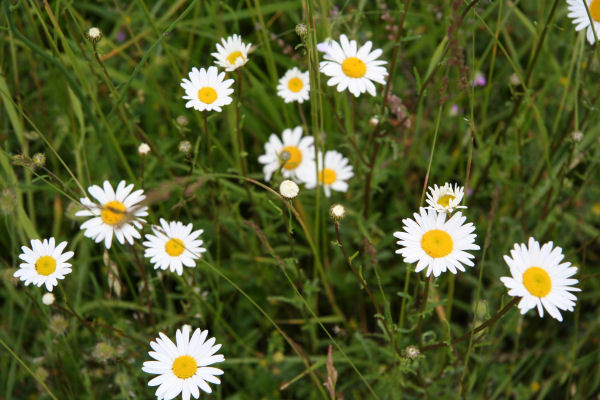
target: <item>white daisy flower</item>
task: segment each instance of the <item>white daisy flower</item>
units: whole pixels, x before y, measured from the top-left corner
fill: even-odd
[[[161,227],[157,226],[152,227],[154,235],[150,234],[146,234],[146,240],[143,244],[146,248],[144,256],[154,263],[154,268],[165,270],[169,268],[173,272],[181,276],[183,273],[183,266],[192,268],[196,265],[194,260],[198,259],[206,249],[202,247],[203,241],[197,238],[203,233],[202,229],[192,232],[193,227],[191,223],[187,225],[177,221],[168,222],[161,218],[160,221]]]
[[[595,43],[594,29],[597,36],[600,37],[600,0],[567,0],[569,13],[568,15],[572,20],[576,31],[580,31],[587,28],[586,37],[590,45]],[[589,11],[589,16],[586,10],[586,6]]]
[[[317,180],[323,187],[326,197],[330,197],[332,190],[343,192],[347,192],[348,186],[347,180],[354,176],[352,165],[349,164],[349,160],[340,153],[336,151],[326,151],[324,158],[324,167],[319,169],[318,176],[315,170],[317,164],[314,160],[311,168],[303,171],[299,178],[306,183],[306,188],[311,189],[317,187]],[[321,164],[321,153],[318,154],[318,163]]]
[[[66,262],[75,255],[73,251],[63,252],[67,244],[66,240],[55,246],[55,238],[41,240],[35,239],[31,240],[31,249],[25,246],[22,246],[23,253],[18,257],[25,262],[19,265],[19,269],[15,272],[13,276],[23,281],[26,287],[31,283],[39,287],[44,284],[48,291],[52,292],[54,286],[58,285],[58,279],[64,279],[66,274],[72,273],[71,264]]]
[[[454,189],[450,183],[446,183],[441,188],[436,185],[428,187],[429,191],[426,202],[429,204],[429,209],[433,209],[439,212],[452,212],[458,208],[468,208],[460,205],[461,202],[464,195],[464,188],[455,184]]]
[[[189,80],[185,78],[182,79],[181,87],[185,90],[186,94],[182,98],[188,101],[185,106],[187,108],[193,108],[199,111],[210,111],[214,110],[219,112],[223,111],[221,107],[231,103],[233,90],[230,86],[234,83],[233,79],[224,80],[225,76],[225,72],[218,73],[217,67],[209,67],[208,70],[202,68],[199,70],[194,66],[189,74]]]
[[[158,338],[150,343],[153,350],[148,353],[154,360],[144,362],[142,370],[147,373],[159,375],[149,381],[148,386],[159,386],[155,393],[158,399],[170,400],[181,394],[183,400],[190,400],[190,395],[197,399],[200,395],[198,388],[210,394],[212,390],[207,382],[220,385],[220,380],[215,376],[224,374],[223,370],[208,366],[225,360],[224,356],[220,354],[214,355],[221,348],[220,344],[214,345],[215,337],[206,341],[208,330],[196,329],[191,337],[189,325],[185,325],[176,331],[176,345],[161,331]]]
[[[333,40],[330,38],[328,38],[321,42],[316,45],[317,51],[324,53],[325,53],[325,55],[329,54],[331,51],[333,46],[332,45]]]
[[[124,244],[126,240],[129,244],[133,244],[133,240],[141,237],[137,229],[141,229],[144,216],[148,215],[146,206],[138,205],[146,198],[142,189],[132,192],[133,184],[126,185],[125,180],[119,183],[115,192],[109,181],[104,181],[103,186],[94,185],[88,188],[88,192],[99,202],[95,203],[88,198],[80,198],[81,204],[87,209],[77,212],[75,216],[89,216],[93,217],[82,224],[80,229],[85,230],[84,235],[95,240],[96,244],[104,240],[105,248],[110,249],[114,233],[119,243]]]
[[[221,41],[222,45],[218,43],[216,45],[217,49],[217,53],[211,53],[212,56],[216,58],[215,63],[229,72],[233,71],[242,66],[245,65],[248,59],[248,52],[251,47],[251,43],[245,44],[241,41],[241,36],[234,34],[226,39],[222,37]]]
[[[302,73],[296,66],[292,69],[287,71],[279,81],[277,88],[277,95],[284,99],[285,103],[289,103],[295,101],[302,104],[305,100],[309,100],[309,96],[310,84],[308,71]]]
[[[578,283],[578,279],[568,279],[577,272],[577,267],[572,267],[570,262],[561,263],[564,257],[561,247],[554,247],[552,242],[545,243],[541,248],[539,243],[531,236],[527,247],[524,243],[520,244],[516,243],[510,253],[510,257],[505,254],[504,259],[509,266],[512,277],[501,277],[500,279],[509,290],[508,295],[522,297],[518,305],[522,315],[529,310],[536,307],[541,318],[544,316],[544,307],[553,318],[562,321],[562,317],[559,310],[573,311],[575,305],[576,297],[570,292],[582,290],[572,286]]]
[[[414,271],[419,272],[427,268],[426,276],[434,275],[436,277],[447,270],[455,274],[459,270],[465,272],[463,264],[471,267],[475,264],[470,260],[475,257],[466,250],[479,250],[480,248],[475,242],[476,234],[474,234],[475,228],[472,223],[463,224],[467,219],[459,211],[446,221],[447,214],[424,208],[420,208],[420,214],[414,213],[414,219],[403,219],[403,231],[398,231],[393,234],[398,239],[397,244],[403,247],[395,251],[402,255],[406,263],[418,262]]]
[[[349,41],[345,34],[340,36],[340,44],[332,39],[330,49],[324,55],[325,61],[320,62],[320,71],[331,78],[327,82],[328,86],[337,86],[338,93],[348,89],[356,98],[365,91],[374,96],[376,95],[376,88],[372,81],[385,85],[385,78],[388,74],[386,68],[381,66],[388,62],[376,59],[382,54],[382,49],[376,49],[371,52],[372,44],[369,40],[359,49],[356,40]]]
[[[259,156],[258,161],[264,165],[263,170],[266,182],[270,180],[274,171],[281,170],[282,177],[287,178],[298,179],[299,174],[310,168],[314,157],[314,151],[313,136],[308,136],[302,137],[303,131],[301,125],[293,129],[287,129],[283,130],[281,140],[277,135],[271,134],[268,141],[264,144],[265,154]]]

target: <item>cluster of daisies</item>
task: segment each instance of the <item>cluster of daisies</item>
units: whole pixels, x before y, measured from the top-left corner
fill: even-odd
[[[466,219],[458,209],[467,207],[460,205],[464,195],[464,188],[446,183],[443,187],[429,187],[427,198],[428,206],[420,209],[419,213],[414,213],[414,219],[403,219],[403,230],[394,233],[400,247],[395,253],[401,254],[406,263],[416,263],[416,272],[426,269],[426,276],[438,277],[442,273],[448,270],[455,274],[459,271],[465,271],[464,265],[474,266],[472,260],[474,256],[469,252],[480,248],[475,242],[476,237],[475,228],[472,223],[465,223]],[[518,307],[522,314],[535,307],[542,318],[545,310],[555,319],[562,321],[562,316],[559,310],[573,311],[576,299],[572,292],[581,290],[574,286],[579,280],[571,278],[578,270],[568,262],[562,262],[564,256],[560,247],[554,247],[552,241],[541,246],[534,238],[530,238],[528,245],[516,243],[508,256],[503,256],[512,276],[499,278],[509,290],[508,295],[521,297]]]

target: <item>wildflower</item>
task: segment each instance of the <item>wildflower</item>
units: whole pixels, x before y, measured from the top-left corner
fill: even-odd
[[[474,243],[477,234],[472,233],[475,229],[472,223],[463,224],[467,219],[459,211],[446,221],[447,214],[421,208],[419,214],[414,213],[414,219],[403,219],[403,231],[398,231],[393,234],[398,239],[397,244],[403,247],[395,251],[402,255],[406,263],[418,262],[414,271],[419,272],[427,268],[426,276],[434,275],[436,277],[447,270],[455,274],[457,270],[466,271],[463,265],[474,266],[471,259],[475,257],[466,250],[480,250],[479,246]]]
[[[573,131],[571,134],[572,140],[577,143],[581,142],[582,141],[584,136],[582,132],[580,131]]]
[[[225,39],[226,38],[221,39],[221,46],[218,42],[216,45],[217,49],[217,53],[211,53],[212,56],[216,58],[215,63],[229,72],[233,71],[246,64],[248,57],[248,52],[252,43],[246,44],[243,43],[240,36],[236,34]]]
[[[477,71],[473,79],[473,85],[476,87],[485,86],[487,83],[487,81],[484,75],[479,71]]]
[[[569,13],[568,17],[572,19],[572,22],[575,26],[575,31],[580,31],[587,28],[586,37],[589,43],[593,45],[595,43],[596,39],[594,35],[594,30],[599,37],[600,35],[600,1],[596,0],[567,0]]]
[[[277,92],[278,96],[284,99],[285,103],[289,103],[295,101],[302,104],[304,101],[309,99],[309,92],[310,88],[309,75],[308,71],[302,73],[296,66],[292,69],[287,71],[279,81],[277,88]]]
[[[299,175],[311,168],[311,164],[314,158],[314,151],[313,136],[308,136],[302,137],[303,131],[301,125],[292,129],[285,129],[282,133],[281,141],[276,134],[271,134],[267,143],[264,144],[265,153],[258,158],[259,163],[264,164],[263,171],[265,175],[265,180],[270,181],[272,174],[281,168],[282,177],[297,180]]]
[[[439,212],[451,212],[458,208],[466,208],[468,207],[459,205],[464,195],[464,188],[455,184],[454,189],[450,183],[446,183],[441,188],[436,185],[428,188],[429,192],[426,200],[429,205],[428,209],[433,209]]]
[[[521,81],[519,77],[516,73],[512,73],[509,78],[509,83],[513,86],[517,86],[521,84]]]
[[[347,88],[356,98],[365,91],[374,96],[376,95],[376,88],[372,81],[385,85],[385,78],[388,74],[386,68],[381,66],[388,62],[376,59],[382,54],[382,49],[371,50],[373,44],[369,41],[358,49],[356,40],[349,41],[345,34],[340,36],[340,43],[332,41],[330,50],[324,54],[324,59],[327,60],[320,63],[320,71],[331,78],[327,82],[328,86],[336,86],[339,93]]]
[[[419,348],[415,346],[411,345],[405,348],[405,352],[406,356],[412,360],[415,360],[420,354]]]
[[[179,115],[176,119],[177,124],[183,127],[188,125],[189,121],[188,122],[188,118],[183,115]]]
[[[458,115],[459,111],[459,108],[457,104],[452,104],[448,112],[448,113],[450,117],[454,117]]]
[[[64,279],[65,275],[71,273],[71,264],[66,262],[75,254],[71,251],[63,253],[63,251],[67,245],[66,240],[55,246],[55,239],[52,237],[43,241],[36,239],[31,240],[31,249],[22,245],[22,252],[18,257],[25,262],[19,265],[19,269],[14,273],[14,277],[24,281],[27,287],[31,282],[39,287],[44,283],[46,288],[50,293],[58,283],[57,279]]]
[[[346,192],[348,188],[347,180],[354,176],[352,165],[349,164],[349,160],[340,153],[336,151],[326,151],[323,161],[324,165],[318,168],[318,173],[314,170],[321,161],[321,154],[318,155],[317,162],[312,161],[312,168],[302,172],[300,179],[306,183],[306,187],[310,189],[317,187],[317,180],[323,187],[326,197],[330,197],[331,190]]]
[[[37,153],[32,156],[33,167],[42,167],[44,166],[46,161],[46,157],[44,153]]]
[[[143,156],[147,155],[150,151],[151,150],[149,145],[146,143],[141,143],[138,148],[138,153]]]
[[[85,231],[84,235],[92,239],[97,243],[103,240],[106,248],[110,249],[114,234],[120,243],[124,244],[126,240],[129,244],[133,244],[133,240],[141,237],[137,230],[142,228],[143,217],[148,215],[146,206],[138,205],[145,199],[144,190],[138,190],[131,193],[134,184],[126,185],[126,181],[121,181],[118,185],[115,192],[109,181],[104,181],[103,188],[97,185],[89,186],[88,191],[100,204],[93,203],[88,197],[80,198],[81,204],[87,209],[77,212],[75,216],[88,216],[93,217],[82,224],[80,228]]]
[[[191,150],[191,143],[187,140],[182,140],[178,145],[178,150],[182,153],[186,154],[190,152]]]
[[[102,342],[98,342],[94,347],[92,351],[92,357],[99,362],[106,363],[112,359],[116,357],[117,353],[115,348],[108,343]]]
[[[69,322],[63,315],[59,314],[55,314],[54,316],[53,314],[50,320],[49,327],[52,331],[58,335],[62,335],[66,332],[67,328],[68,330]]]
[[[518,305],[522,315],[536,306],[540,317],[544,316],[544,307],[551,316],[559,321],[563,321],[559,310],[573,311],[575,305],[576,297],[570,292],[582,290],[572,286],[578,283],[578,279],[568,279],[577,272],[577,267],[572,267],[570,262],[561,263],[564,257],[561,247],[554,247],[552,242],[545,243],[540,249],[540,243],[531,237],[527,245],[516,243],[510,253],[510,257],[505,254],[504,259],[509,266],[512,277],[501,277],[500,279],[509,290],[508,295],[523,297]]]
[[[374,117],[370,118],[369,121],[369,125],[372,127],[376,127],[378,126],[380,121],[379,120],[375,115]]]
[[[48,306],[53,304],[55,301],[55,297],[53,293],[45,293],[42,297],[42,302],[43,304]]]
[[[198,259],[206,249],[202,247],[203,241],[197,238],[203,233],[202,229],[194,231],[191,223],[187,225],[177,221],[168,222],[161,218],[160,221],[161,227],[157,226],[152,227],[154,234],[146,234],[146,240],[143,244],[146,248],[144,256],[154,264],[154,268],[165,270],[169,268],[172,272],[176,273],[181,276],[183,273],[183,266],[192,268],[195,267],[195,259]]]
[[[208,366],[225,360],[224,356],[220,354],[214,355],[221,348],[220,344],[214,345],[215,337],[205,341],[208,334],[207,330],[203,331],[196,329],[190,339],[190,327],[184,327],[176,332],[176,345],[161,331],[158,338],[150,343],[153,350],[148,353],[154,360],[144,362],[142,370],[147,373],[158,375],[149,381],[148,386],[159,386],[155,393],[158,399],[172,399],[181,393],[184,400],[188,400],[191,394],[196,400],[200,394],[198,388],[207,393],[211,393],[213,389],[206,383],[220,384],[220,380],[215,376],[224,374],[222,370]]]
[[[333,40],[331,38],[327,38],[322,42],[318,43],[316,47],[319,52],[325,53],[325,55],[327,55],[331,53],[333,47],[332,44]]]
[[[86,33],[86,35],[87,39],[92,42],[95,43],[99,42],[101,40],[103,35],[102,32],[99,28],[95,27],[90,27]]]
[[[342,220],[345,216],[346,212],[346,210],[344,206],[340,204],[335,204],[330,207],[330,215],[334,220],[338,221]]]
[[[193,108],[199,111],[209,111],[214,110],[219,112],[223,111],[221,107],[229,104],[233,101],[230,95],[234,92],[230,87],[233,83],[233,79],[224,80],[225,76],[225,72],[218,73],[217,67],[209,67],[208,70],[202,68],[199,70],[194,66],[189,74],[189,80],[185,78],[182,79],[181,87],[185,90],[186,94],[182,98],[189,101],[184,105],[188,108]]]
[[[308,32],[308,29],[306,25],[302,23],[300,23],[296,25],[295,30],[296,33],[303,41]]]
[[[296,197],[297,197],[298,193],[299,193],[299,189],[298,185],[294,182],[290,180],[285,180],[281,182],[279,189],[281,195],[285,198],[290,200]]]

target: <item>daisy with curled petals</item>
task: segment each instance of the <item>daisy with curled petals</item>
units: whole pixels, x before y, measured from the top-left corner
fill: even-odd
[[[600,37],[600,0],[567,0],[569,13],[568,16],[572,19],[576,32],[587,28],[586,37],[589,43],[593,45],[595,43],[596,39],[594,35],[594,29],[596,33],[596,36]]]
[[[267,182],[271,180],[272,175],[275,171],[280,170],[283,177],[297,180],[299,175],[311,168],[311,164],[314,158],[314,145],[312,136],[302,136],[303,131],[301,125],[292,129],[285,129],[282,133],[281,141],[276,134],[271,134],[268,141],[264,144],[265,154],[259,156],[258,161],[264,165],[263,170]]]
[[[441,187],[434,185],[434,187],[429,187],[429,192],[426,200],[429,205],[428,209],[433,209],[439,212],[452,212],[458,208],[468,208],[464,206],[460,206],[460,203],[464,195],[464,188],[455,184],[454,188],[450,183],[445,183],[445,185]]]
[[[354,176],[352,165],[349,164],[349,160],[340,153],[336,151],[326,151],[323,161],[323,168],[319,167],[318,175],[315,170],[317,163],[313,161],[312,168],[302,172],[300,179],[306,183],[306,188],[311,189],[317,187],[317,181],[323,187],[326,197],[330,197],[332,190],[343,192],[347,192],[348,186],[347,180]],[[318,159],[318,163],[321,164],[321,155],[319,152]]]
[[[153,226],[153,234],[146,234],[147,241],[142,244],[146,247],[144,256],[154,263],[154,268],[165,270],[170,268],[171,272],[174,272],[181,276],[183,273],[183,266],[192,268],[196,265],[194,260],[199,258],[206,249],[202,247],[203,241],[197,238],[203,233],[203,230],[192,231],[193,227],[191,223],[187,225],[177,221],[168,222],[161,218],[160,221],[161,226]]]
[[[382,66],[388,62],[376,59],[382,54],[382,49],[376,49],[371,52],[372,42],[369,41],[359,48],[355,40],[349,41],[346,35],[341,34],[339,42],[332,40],[330,48],[324,55],[325,61],[320,62],[320,71],[331,78],[327,82],[327,86],[337,86],[337,91],[341,92],[347,88],[356,98],[365,91],[375,97],[376,93],[374,82],[385,84],[385,78],[388,74],[386,68]]]
[[[234,92],[230,86],[234,83],[233,79],[224,80],[225,76],[225,72],[218,73],[217,67],[209,67],[208,70],[202,68],[199,70],[194,66],[189,74],[189,80],[184,78],[182,80],[181,87],[187,92],[182,98],[188,101],[185,106],[187,108],[193,108],[199,111],[210,111],[214,110],[219,112],[223,111],[221,107],[229,104],[233,101],[230,95]]]
[[[393,234],[398,239],[397,244],[402,247],[395,252],[402,255],[406,263],[418,262],[414,271],[419,272],[427,267],[426,276],[434,275],[436,277],[447,270],[455,274],[459,271],[466,271],[463,265],[474,266],[472,260],[474,256],[467,250],[477,250],[481,249],[475,242],[476,234],[472,233],[476,230],[472,223],[465,224],[466,218],[459,211],[446,221],[447,214],[424,208],[420,208],[420,214],[414,213],[414,219],[403,219],[403,231],[398,231]]]
[[[221,348],[220,344],[215,345],[215,337],[207,340],[208,330],[196,329],[190,339],[190,328],[187,324],[182,329],[178,329],[176,333],[176,345],[161,331],[158,338],[150,343],[153,350],[148,353],[154,360],[144,362],[142,370],[148,373],[158,375],[149,381],[148,386],[159,386],[155,393],[158,399],[170,400],[181,394],[183,400],[190,400],[190,395],[197,399],[200,395],[199,389],[211,394],[212,390],[207,382],[220,385],[220,380],[215,376],[224,374],[222,370],[208,366],[225,360],[224,356],[220,354],[214,355]]]
[[[75,254],[71,251],[62,253],[67,245],[66,240],[55,246],[55,238],[41,240],[35,239],[31,240],[31,249],[25,246],[22,246],[23,253],[18,256],[25,263],[21,263],[18,270],[14,273],[14,277],[24,281],[25,287],[32,283],[39,287],[44,284],[49,292],[52,292],[54,286],[58,284],[58,279],[64,279],[65,275],[72,273],[71,264],[66,262]]]
[[[248,52],[252,43],[246,44],[243,43],[240,36],[235,34],[226,39],[224,38],[221,39],[221,44],[217,43],[216,45],[217,49],[217,53],[211,53],[212,56],[216,58],[215,63],[229,72],[233,71],[242,66],[245,65],[248,59]]]
[[[88,188],[88,192],[95,198],[98,203],[94,203],[88,198],[80,198],[81,204],[87,209],[77,212],[75,216],[88,216],[92,217],[81,225],[81,229],[85,230],[84,235],[95,240],[96,244],[103,240],[106,248],[110,250],[113,234],[121,244],[128,243],[133,245],[133,240],[141,237],[137,230],[142,228],[143,217],[148,216],[147,207],[139,204],[146,198],[142,189],[132,192],[133,184],[126,185],[125,181],[120,181],[115,192],[109,181],[104,181],[103,186],[94,185]]]
[[[559,310],[573,311],[575,305],[576,297],[571,292],[581,290],[572,286],[578,283],[578,279],[570,279],[577,271],[577,267],[572,267],[570,262],[561,263],[564,257],[561,247],[554,247],[552,242],[545,243],[542,247],[534,238],[530,238],[527,246],[523,243],[514,245],[509,256],[505,255],[504,260],[509,266],[512,277],[501,277],[500,279],[509,290],[508,295],[522,297],[518,305],[521,314],[525,314],[528,310],[537,307],[540,318],[544,316],[544,307],[551,316],[561,322],[562,316]]]
[[[279,81],[277,88],[277,92],[278,96],[284,99],[285,103],[289,103],[295,101],[302,104],[305,100],[309,100],[309,96],[310,84],[308,71],[302,73],[296,66],[292,69],[287,71]]]

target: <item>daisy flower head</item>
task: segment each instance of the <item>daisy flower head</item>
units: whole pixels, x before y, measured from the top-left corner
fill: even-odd
[[[173,272],[181,276],[183,273],[183,266],[192,268],[195,267],[195,260],[199,258],[206,249],[202,247],[203,241],[199,237],[204,231],[200,230],[193,231],[193,227],[191,223],[187,225],[177,221],[173,221],[169,222],[161,218],[160,223],[161,226],[152,226],[153,234],[146,234],[146,240],[143,244],[146,249],[144,255],[147,258],[154,264],[154,268],[164,270],[169,269]]]
[[[359,48],[357,42],[354,40],[349,41],[345,34],[341,34],[339,43],[332,39],[330,48],[324,55],[325,61],[320,62],[320,71],[331,78],[327,82],[327,86],[337,86],[337,91],[340,92],[347,89],[356,97],[365,92],[375,96],[377,91],[373,82],[385,84],[385,78],[388,74],[386,68],[382,66],[388,62],[376,59],[383,53],[381,49],[371,50],[373,42],[369,41]]]
[[[576,31],[580,31],[587,28],[586,37],[589,43],[593,45],[595,43],[596,39],[594,35],[594,29],[597,36],[600,37],[600,0],[567,0],[569,13],[568,15],[572,20]]]
[[[475,242],[476,234],[474,234],[475,228],[472,223],[465,224],[466,219],[461,212],[455,213],[450,219],[446,220],[448,214],[421,208],[420,213],[413,213],[414,219],[403,219],[403,231],[398,231],[393,234],[398,239],[397,244],[402,247],[395,252],[402,255],[406,263],[418,262],[414,271],[419,272],[427,268],[426,276],[434,275],[436,277],[447,270],[455,274],[459,270],[465,272],[464,265],[475,266],[471,260],[475,257],[467,250],[477,250],[481,249]]]
[[[322,155],[319,152],[317,162],[313,161],[312,168],[302,172],[300,179],[305,182],[306,188],[311,189],[316,187],[318,182],[323,187],[326,197],[330,197],[331,190],[345,192],[349,189],[347,181],[354,176],[353,167],[345,157],[340,153],[336,151],[327,151],[324,156],[323,161],[323,167],[320,167]],[[318,175],[315,169],[319,164]]]
[[[332,46],[332,41],[334,41],[330,38],[328,38],[321,42],[316,45],[317,51],[327,54],[329,54],[331,52]]]
[[[576,297],[571,292],[581,290],[572,286],[578,283],[577,279],[570,278],[577,272],[577,268],[571,265],[570,261],[561,263],[564,257],[561,247],[554,247],[552,242],[545,243],[542,247],[532,236],[526,246],[525,242],[521,244],[516,243],[510,253],[510,257],[505,254],[504,259],[509,266],[512,277],[501,277],[500,279],[509,290],[508,295],[522,297],[518,305],[522,315],[536,306],[540,317],[544,316],[544,308],[555,319],[562,321],[560,310],[573,311],[575,305]]]
[[[176,343],[160,331],[159,337],[149,343],[153,350],[148,353],[154,360],[144,362],[142,370],[147,373],[158,375],[149,381],[148,386],[158,386],[155,394],[158,399],[170,400],[181,394],[183,400],[190,400],[190,395],[197,399],[200,395],[199,389],[211,394],[212,390],[207,382],[220,385],[220,381],[216,376],[224,374],[223,370],[208,366],[216,363],[225,361],[224,355],[214,354],[221,348],[220,344],[215,345],[215,337],[206,340],[209,331],[196,329],[190,338],[190,325],[185,325],[176,331]]]
[[[185,106],[187,108],[193,108],[199,111],[210,111],[214,110],[218,112],[222,111],[221,107],[229,104],[233,101],[230,95],[234,92],[230,86],[234,83],[233,79],[229,79],[225,80],[225,72],[218,73],[217,67],[209,67],[207,70],[203,68],[199,70],[194,66],[189,74],[189,80],[185,78],[182,79],[181,87],[185,90],[185,95],[181,98],[188,100]]]
[[[282,133],[281,140],[276,134],[271,134],[264,146],[266,152],[258,158],[259,163],[264,164],[263,171],[265,175],[265,180],[269,182],[274,171],[281,170],[282,177],[287,178],[296,179],[305,171],[310,169],[314,158],[314,145],[312,136],[306,136],[302,137],[303,131],[301,125],[292,129],[285,129]]]
[[[446,183],[441,188],[436,185],[428,187],[429,191],[427,195],[427,204],[430,204],[427,208],[435,210],[439,212],[451,212],[458,208],[466,208],[465,206],[461,206],[460,203],[464,195],[464,188],[455,184],[453,188],[450,183]]]
[[[86,209],[75,213],[75,216],[86,216],[93,217],[83,223],[80,228],[85,231],[84,235],[98,243],[103,240],[106,248],[110,250],[113,234],[121,244],[128,243],[133,245],[133,240],[141,237],[138,231],[142,227],[143,217],[148,216],[147,207],[139,204],[145,199],[144,190],[132,191],[134,184],[127,185],[125,181],[120,181],[115,191],[109,181],[104,181],[103,186],[94,185],[88,188],[88,192],[97,200],[96,204],[86,197],[80,199],[81,203]]]
[[[13,276],[23,281],[27,287],[31,282],[40,288],[43,284],[49,292],[52,292],[54,286],[58,285],[58,279],[63,279],[67,274],[72,273],[71,264],[66,262],[75,254],[71,251],[63,252],[67,244],[66,240],[55,246],[55,238],[41,240],[35,239],[31,240],[31,249],[26,246],[22,246],[22,253],[18,256],[23,262]]]
[[[278,96],[284,99],[285,103],[289,103],[295,101],[302,104],[304,101],[309,99],[310,84],[308,71],[304,72],[300,71],[296,66],[286,72],[282,78],[280,79],[277,88],[277,92]]]
[[[233,71],[246,64],[248,57],[248,52],[251,47],[251,43],[245,45],[242,41],[241,36],[235,34],[226,38],[221,38],[221,44],[216,43],[217,52],[210,54],[217,59],[215,63],[229,72]]]

